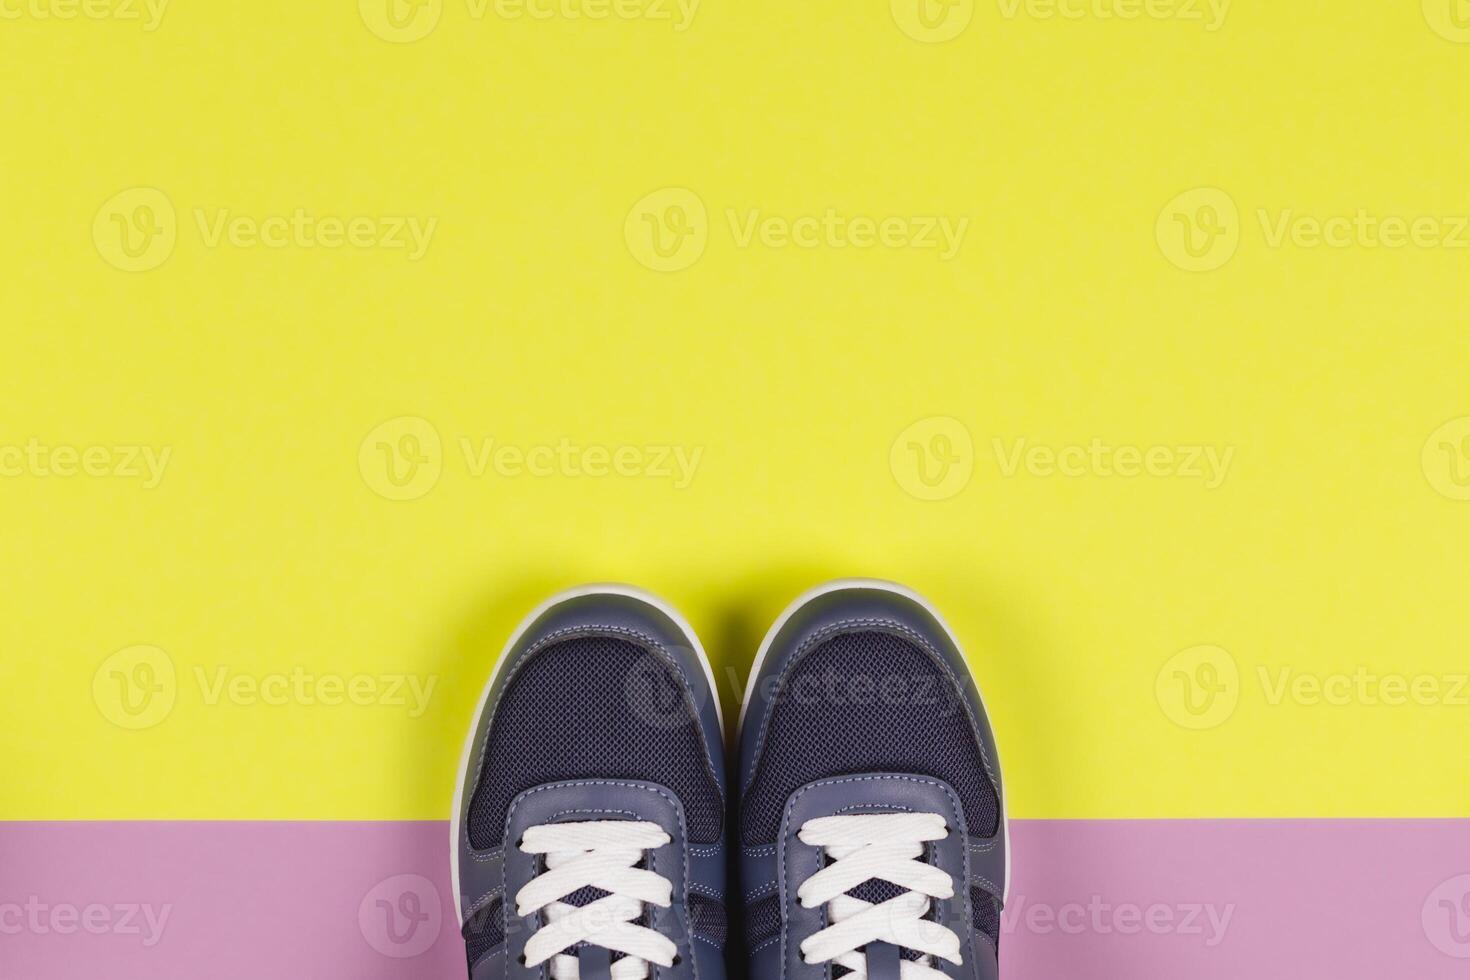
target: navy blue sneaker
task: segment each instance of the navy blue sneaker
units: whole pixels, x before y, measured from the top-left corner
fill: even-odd
[[[1008,880],[1008,843],[999,763],[988,717],[955,636],[931,605],[901,585],[853,579],[831,583],[807,593],[786,609],[765,638],[752,671],[741,717],[739,839],[749,976],[807,980],[847,977],[875,980],[997,980],[1000,914]]]
[[[511,637],[485,689],[467,741],[454,802],[451,849],[453,878],[471,980],[721,980],[726,936],[724,764],[719,707],[709,663],[689,624],[660,599],[624,586],[587,586],[556,596],[532,612]]]

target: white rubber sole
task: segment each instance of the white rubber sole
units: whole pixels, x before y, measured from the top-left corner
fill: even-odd
[[[618,584],[588,584],[562,591],[543,601],[524,617],[512,633],[496,660],[489,678],[484,685],[463,746],[456,781],[450,825],[451,876],[457,915],[460,907],[459,837],[461,829],[460,815],[466,789],[467,766],[474,747],[475,737],[499,672],[509,653],[541,617],[553,607],[570,600],[590,596],[616,596],[634,599],[654,608],[675,623],[697,655],[705,674],[722,735],[724,726],[719,695],[710,661],[691,625],[673,606],[659,596],[633,586]]]
[[[739,745],[747,710],[752,701],[764,662],[776,637],[791,618],[808,603],[820,597],[837,592],[859,590],[888,592],[904,597],[922,606],[942,628],[955,648],[963,654],[963,648],[953,630],[938,610],[924,597],[906,586],[884,580],[852,578],[835,580],[815,587],[801,594],[786,607],[767,632],[753,662],[742,701],[736,736]],[[1012,850],[1006,796],[1001,794],[1001,821],[1006,849],[1006,877],[1003,902],[1008,902],[1011,879]],[[971,669],[971,676],[981,700],[981,707],[990,718],[978,680]],[[1003,772],[997,736],[995,767],[999,779]]]

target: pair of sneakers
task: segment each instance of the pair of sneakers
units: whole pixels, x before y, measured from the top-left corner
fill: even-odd
[[[797,599],[771,627],[757,654],[739,718],[737,757],[728,783],[721,712],[710,665],[690,625],[663,600],[625,586],[587,586],[556,596],[532,612],[512,635],[483,694],[464,750],[452,824],[452,866],[470,980],[723,980],[727,941],[739,938],[751,978],[886,980],[997,980],[1000,912],[1008,876],[1008,849],[1000,772],[991,726],[957,640],[936,610],[912,591],[883,581],[849,580],[822,585]]]

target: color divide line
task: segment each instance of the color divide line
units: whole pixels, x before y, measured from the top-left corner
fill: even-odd
[[[1470,820],[1200,821],[1015,821],[1015,879],[1003,924],[1003,963],[1006,980],[1278,980],[1331,976],[1333,980],[1462,979],[1470,974]],[[28,980],[71,980],[82,975],[137,980],[184,976],[253,980],[263,976],[337,980],[462,980],[466,973],[448,883],[447,826],[438,822],[324,823],[272,822],[0,823],[0,976]]]

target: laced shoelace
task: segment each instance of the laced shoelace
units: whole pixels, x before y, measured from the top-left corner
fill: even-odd
[[[527,829],[519,846],[523,852],[544,856],[545,870],[516,892],[517,913],[523,917],[543,913],[545,923],[530,936],[524,949],[525,965],[535,967],[551,959],[554,980],[579,980],[579,959],[572,948],[585,943],[625,954],[611,965],[611,980],[641,980],[649,975],[649,964],[673,966],[678,946],[659,932],[638,923],[648,905],[670,907],[673,883],[655,872],[638,867],[647,851],[670,843],[671,837],[655,823],[612,820],[538,825]],[[587,887],[608,893],[584,905],[569,904],[562,900]]]
[[[804,908],[827,906],[829,925],[803,940],[800,947],[806,964],[833,963],[851,971],[851,980],[863,980],[868,974],[867,944],[885,943],[921,954],[918,959],[901,961],[900,980],[945,980],[943,973],[934,966],[934,956],[954,964],[962,964],[960,936],[940,923],[925,918],[935,899],[948,899],[954,896],[954,882],[946,872],[922,861],[928,842],[944,839],[948,833],[943,816],[929,813],[897,813],[829,816],[806,821],[797,835],[803,843],[823,849],[830,862],[799,887],[797,898]],[[893,898],[874,904],[847,893],[871,879],[880,879],[904,890]]]

